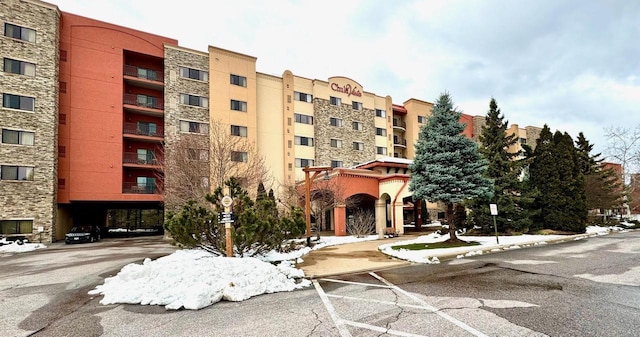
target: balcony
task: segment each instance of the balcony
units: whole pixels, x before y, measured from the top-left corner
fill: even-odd
[[[395,136],[394,135],[393,140],[394,146],[398,147],[402,147],[406,148],[407,147],[407,143],[406,139]]]
[[[164,131],[162,126],[158,126],[152,123],[138,122],[140,123],[124,123],[123,128],[123,133],[125,137],[139,140],[147,142],[161,142],[164,138]]]
[[[135,94],[124,94],[123,101],[124,109],[126,110],[145,115],[161,117],[165,116],[164,115],[164,104],[155,97],[145,95]]]
[[[395,129],[399,129],[403,131],[406,131],[406,122],[401,120],[395,119],[393,119],[393,126]]]
[[[129,84],[140,87],[156,90],[163,90],[164,84],[164,74],[159,71],[143,68],[131,65],[125,65],[124,68],[124,72],[123,72],[125,81]]]
[[[141,184],[134,182],[123,182],[123,193],[134,194],[159,194],[159,190],[155,184]]]
[[[157,169],[161,169],[161,162],[152,154],[142,154],[135,152],[123,152],[123,162],[124,166],[129,167],[135,167]]]

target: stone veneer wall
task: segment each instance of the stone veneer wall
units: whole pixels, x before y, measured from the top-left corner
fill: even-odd
[[[350,167],[355,162],[361,163],[375,159],[376,155],[375,138],[375,127],[374,122],[375,114],[375,110],[364,108],[361,110],[355,110],[348,104],[342,104],[338,107],[331,104],[329,100],[318,98],[314,98],[314,126],[316,157],[315,160],[315,166],[330,166],[332,160],[337,160],[342,161],[344,167]],[[343,127],[330,126],[330,121],[331,117],[339,118],[343,120]],[[331,147],[331,139],[338,139],[342,140],[342,148],[335,148]],[[362,122],[364,127],[362,131],[353,130],[352,123],[354,121]],[[364,142],[364,150],[360,151],[353,148],[353,142]]]
[[[480,139],[479,139],[482,133],[482,128],[486,123],[486,117],[482,116],[473,116],[473,138],[472,136],[473,141],[479,144],[480,144]]]
[[[28,235],[31,239],[49,243],[55,235],[55,223],[57,208],[57,134],[58,112],[59,26],[59,13],[55,6],[38,2],[14,0],[3,0],[0,4],[0,56],[36,63],[36,77],[0,72],[0,92],[35,97],[35,112],[0,108],[0,128],[35,132],[35,141],[33,146],[26,145],[0,144],[0,165],[34,166],[33,181],[14,181],[0,180],[0,220],[33,220],[33,232]],[[11,38],[4,35],[4,26],[6,22],[36,30],[36,43]],[[45,231],[39,235],[37,227],[43,227]]]
[[[530,146],[532,150],[535,150],[536,146],[536,142],[539,137],[542,130],[542,128],[531,126],[527,126],[526,128],[525,126],[527,146],[528,145]]]
[[[181,137],[180,128],[180,120],[193,121],[209,124],[209,109],[184,105],[179,103],[179,98],[181,93],[196,95],[209,98],[209,82],[180,77],[179,67],[182,66],[209,72],[209,57],[206,53],[173,47],[165,46],[165,103],[165,128],[165,163],[171,163],[174,148]],[[165,185],[170,187],[172,183],[172,171],[179,169],[166,164],[165,171]],[[209,135],[193,135],[202,138],[202,145],[209,149]],[[203,165],[203,176],[209,177],[208,165]],[[165,208],[170,211],[175,205],[166,204]],[[172,199],[165,196],[165,201]]]

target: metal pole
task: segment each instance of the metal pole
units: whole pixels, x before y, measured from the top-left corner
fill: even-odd
[[[499,244],[498,232],[497,229],[496,220],[496,216],[494,215],[493,217],[494,227],[496,239],[497,244]]]

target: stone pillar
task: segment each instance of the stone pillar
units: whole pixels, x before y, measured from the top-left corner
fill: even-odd
[[[346,225],[346,205],[342,204],[338,204],[334,209],[334,224],[335,228],[334,232],[336,236],[347,236]]]
[[[384,237],[386,230],[386,204],[385,200],[379,199],[375,201],[375,220],[376,224],[375,227],[380,239]]]

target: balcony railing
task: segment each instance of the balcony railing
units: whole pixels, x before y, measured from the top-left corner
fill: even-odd
[[[155,194],[159,193],[159,191],[155,184],[140,184],[133,182],[127,182],[123,183],[123,193],[140,194]]]
[[[393,140],[394,142],[394,146],[402,146],[406,147],[407,146],[407,142],[406,139],[394,136]]]
[[[132,105],[144,108],[163,110],[165,105],[161,103],[154,97],[142,95],[128,94],[124,94],[123,103],[127,105]]]
[[[164,77],[162,72],[157,71],[130,65],[124,65],[124,75],[134,77],[141,79],[146,80],[157,82],[164,82]]]
[[[406,129],[406,122],[401,120],[394,119],[393,122],[393,126],[401,128]]]
[[[126,134],[155,137],[164,137],[164,132],[163,127],[154,125],[135,123],[124,123],[123,128],[123,133]]]
[[[143,155],[133,152],[123,152],[123,163],[127,164],[144,165],[150,165],[155,166],[159,165],[159,160],[153,155]]]

